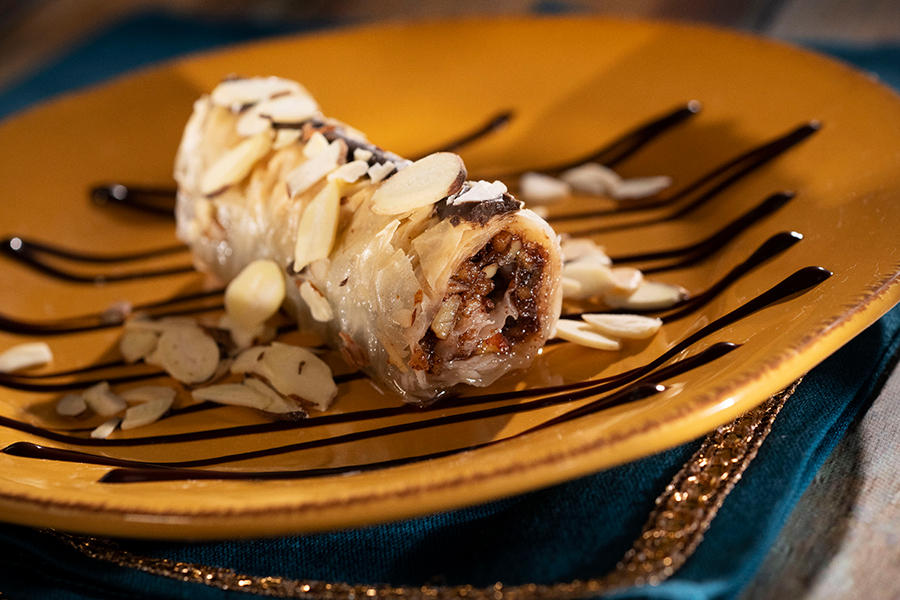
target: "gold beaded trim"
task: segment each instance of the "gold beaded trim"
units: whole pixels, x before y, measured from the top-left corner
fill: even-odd
[[[137,555],[121,549],[112,540],[53,531],[48,531],[91,558],[175,580],[211,586],[223,590],[239,591],[283,598],[297,598],[323,600],[364,600],[368,598],[391,600],[566,600],[597,595],[624,587],[660,584],[675,573],[694,552],[725,499],[755,456],[781,408],[797,387],[799,381],[761,405],[707,436],[700,447],[658,498],[641,535],[612,572],[601,578],[548,585],[531,584],[506,586],[499,582],[490,587],[452,586],[397,587],[386,585],[365,585],[297,580],[274,576],[262,577],[238,574],[232,570]]]

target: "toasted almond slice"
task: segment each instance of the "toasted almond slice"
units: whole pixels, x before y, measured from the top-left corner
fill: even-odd
[[[159,335],[157,332],[149,329],[125,328],[119,341],[119,350],[123,358],[127,363],[132,364],[144,358],[152,353],[156,347]]]
[[[49,363],[53,357],[52,352],[48,344],[44,342],[31,342],[16,345],[10,348],[0,354],[0,373],[9,373]]]
[[[66,394],[56,403],[56,411],[60,416],[69,417],[74,417],[84,413],[87,409],[87,404],[83,396],[76,394]]]
[[[120,425],[122,430],[127,430],[150,424],[160,419],[171,407],[173,403],[174,395],[170,398],[159,398],[140,403],[127,409]]]
[[[385,161],[387,162],[373,164],[368,168],[367,173],[372,183],[377,183],[383,180],[396,169],[396,165],[390,161]]]
[[[584,295],[582,285],[578,280],[568,277],[563,276],[561,279],[561,284],[564,298],[573,300],[584,299]]]
[[[124,391],[118,395],[127,402],[147,402],[163,400],[173,402],[176,395],[176,390],[167,386],[159,386],[149,385],[129,389]]]
[[[581,261],[588,262],[592,262],[609,266],[613,263],[606,253],[604,248],[589,238],[575,238],[564,236],[560,243],[560,247],[562,252],[563,262]]]
[[[286,147],[299,141],[302,132],[298,129],[278,129],[273,144],[273,149],[278,150]]]
[[[634,292],[639,287],[643,280],[643,273],[637,269],[630,267],[613,267],[610,272],[614,285],[612,293],[620,294],[629,294]]]
[[[111,391],[108,381],[103,381],[85,390],[82,395],[86,403],[93,411],[101,416],[111,416],[124,411],[127,407],[127,403],[120,397]]]
[[[335,181],[339,180],[348,183],[353,183],[368,172],[369,166],[367,162],[360,160],[354,160],[339,167],[327,175],[328,181]]]
[[[427,156],[411,164],[383,183],[372,196],[371,205],[372,212],[382,215],[394,215],[406,213],[419,208],[431,205],[445,197],[455,194],[461,189],[466,177],[466,170],[462,160],[458,155],[446,152],[439,152]]]
[[[317,114],[319,108],[316,102],[311,96],[302,94],[292,94],[280,96],[261,102],[254,107],[261,115],[274,123],[283,125],[298,124],[309,119]]]
[[[244,179],[256,164],[271,148],[273,141],[273,136],[271,132],[265,131],[242,141],[219,157],[217,161],[210,166],[203,175],[201,181],[201,193],[208,196],[220,191]]]
[[[299,221],[295,246],[293,270],[297,273],[307,265],[317,260],[327,258],[331,252],[337,231],[337,224],[340,207],[340,198],[339,183],[330,181],[306,207]]]
[[[688,297],[688,292],[682,287],[660,282],[645,279],[634,293],[626,296],[610,294],[605,297],[605,302],[612,307],[638,311],[649,310],[660,310],[673,307]]]
[[[610,195],[614,198],[619,200],[630,199],[638,199],[652,196],[670,187],[672,182],[671,178],[666,176],[651,176],[626,179],[618,182],[611,188]]]
[[[177,380],[187,384],[196,384],[209,380],[215,372],[219,362],[220,354],[218,346],[211,336],[196,325],[194,328],[182,327],[171,328],[164,331],[160,336],[155,354],[158,364],[170,375]]]
[[[547,202],[560,199],[571,194],[571,186],[566,182],[560,179],[544,174],[533,172],[527,172],[520,177],[519,184],[519,194],[523,200],[534,202]]]
[[[346,158],[346,143],[342,140],[338,139],[328,145],[325,150],[300,164],[286,176],[286,183],[289,197],[293,198],[306,191],[341,165]]]
[[[303,281],[299,288],[300,295],[309,308],[313,319],[319,322],[329,322],[334,318],[334,314],[330,304],[326,298],[308,281]]]
[[[434,318],[431,325],[431,329],[439,339],[446,339],[449,335],[456,320],[457,313],[459,309],[462,299],[459,294],[454,294],[443,301]]]
[[[459,204],[471,202],[476,203],[495,199],[499,198],[508,191],[506,185],[500,181],[495,181],[491,183],[480,179],[479,181],[467,183],[468,187],[464,185],[461,191],[447,200],[452,204]]]
[[[277,77],[252,77],[227,80],[217,85],[213,90],[210,97],[215,105],[235,110],[281,94],[295,94],[309,96],[308,92],[298,83],[294,81]]]
[[[284,272],[278,264],[269,259],[258,259],[248,264],[226,287],[224,302],[226,311],[233,322],[246,329],[256,328],[279,310],[285,297],[285,289]]]
[[[108,420],[94,429],[89,436],[93,439],[107,439],[112,434],[122,421],[121,417],[115,417]]]
[[[574,191],[595,195],[608,195],[621,182],[621,177],[611,169],[597,163],[587,163],[565,171],[560,175],[560,179],[569,184]]]
[[[640,315],[620,314],[600,314],[586,314],[582,315],[583,320],[592,325],[598,331],[603,334],[614,338],[633,339],[648,339],[658,332],[662,324],[660,319]]]
[[[295,398],[318,410],[326,410],[337,394],[337,387],[334,381],[330,367],[307,348],[274,342],[269,346],[255,347],[242,352],[232,364],[232,373],[257,375],[266,379],[279,394],[290,398]]]
[[[560,319],[556,325],[556,337],[584,346],[596,349],[613,351],[621,349],[621,343],[618,339],[611,338],[598,332],[592,325],[583,321],[577,321],[565,319]]]
[[[581,295],[572,299],[585,299],[604,296],[616,287],[616,283],[612,276],[612,270],[607,266],[595,263],[576,261],[564,265],[562,276],[577,281],[581,287]]]
[[[307,158],[312,158],[328,149],[330,144],[325,136],[319,131],[314,131],[306,141],[303,147],[303,155]]]
[[[369,150],[362,148],[355,148],[353,152],[353,156],[354,160],[359,160],[367,162],[375,155],[371,150]]]
[[[199,401],[209,401],[227,405],[248,407],[268,412],[288,412],[288,403],[284,399],[263,393],[242,383],[229,383],[202,387],[193,390],[192,397]]]
[[[280,414],[300,413],[304,416],[307,415],[306,411],[293,400],[282,395],[264,382],[253,377],[248,377],[243,381],[243,385],[253,390],[266,399],[267,403],[260,409],[266,412]]]

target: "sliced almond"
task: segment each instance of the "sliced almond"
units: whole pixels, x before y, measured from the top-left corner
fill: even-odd
[[[310,310],[312,318],[319,322],[329,322],[335,317],[331,306],[327,299],[308,281],[303,281],[299,288],[300,295]]]
[[[316,102],[311,96],[303,94],[291,94],[275,97],[259,103],[252,108],[265,118],[276,124],[284,125],[299,124],[309,119],[317,114],[319,108]]]
[[[618,340],[599,333],[592,325],[583,321],[579,321],[564,319],[560,319],[556,325],[556,332],[555,337],[584,346],[602,350],[615,351],[621,349],[621,342]]]
[[[164,401],[173,402],[176,395],[176,390],[167,386],[154,386],[142,386],[123,391],[118,395],[127,402],[139,402],[143,403],[147,402]]]
[[[561,279],[561,285],[564,298],[572,300],[584,299],[584,295],[582,285],[578,280],[568,277],[563,276]]]
[[[196,326],[192,328],[186,327],[176,327],[165,330],[160,336],[155,354],[158,364],[170,375],[177,380],[187,384],[196,384],[209,380],[215,372],[219,362],[220,354],[218,346],[211,336]]]
[[[328,181],[343,181],[347,183],[354,183],[368,172],[369,166],[366,161],[358,160],[354,160],[339,167],[327,175]]]
[[[295,94],[309,96],[308,92],[297,82],[279,77],[252,77],[227,80],[217,85],[213,90],[210,97],[213,103],[222,107],[237,110],[245,106],[259,102],[277,95],[286,94]]]
[[[307,415],[306,411],[295,401],[280,394],[266,383],[252,377],[249,377],[244,380],[243,385],[253,390],[265,398],[267,403],[259,409],[269,413],[283,414],[300,413],[304,416]]]
[[[633,339],[648,339],[657,333],[662,325],[662,320],[640,315],[618,314],[583,314],[582,319],[593,326],[598,331],[603,334],[614,338]]]
[[[560,242],[560,247],[562,254],[563,262],[570,262],[575,261],[592,262],[609,266],[613,263],[606,253],[604,248],[589,238],[575,238],[564,236]]]
[[[201,193],[208,196],[218,192],[244,179],[256,164],[271,148],[273,141],[273,135],[267,131],[243,140],[235,146],[227,151],[205,171],[201,180]]]
[[[317,260],[327,258],[331,252],[337,231],[338,216],[340,211],[340,194],[339,185],[335,182],[329,182],[306,207],[298,224],[295,247],[293,268],[295,272],[299,272],[307,265]]]
[[[286,183],[289,197],[293,198],[306,191],[333,171],[344,162],[347,150],[344,140],[335,140],[322,152],[303,162],[286,176]]]
[[[671,178],[666,176],[651,176],[625,179],[618,182],[611,188],[610,195],[614,198],[619,200],[630,199],[638,199],[652,196],[657,194],[670,187],[672,183]]]
[[[93,439],[107,439],[112,434],[122,421],[121,417],[115,417],[110,419],[97,427],[91,432],[90,437]]]
[[[172,407],[174,396],[170,398],[159,398],[140,403],[127,409],[120,425],[122,430],[127,430],[147,425],[156,422]]]
[[[387,161],[383,163],[377,163],[370,166],[366,172],[372,183],[377,183],[383,180],[397,168],[394,163],[390,161]]]
[[[299,400],[318,410],[326,410],[337,394],[337,387],[334,381],[330,367],[308,349],[274,342],[269,346],[256,347],[246,350],[238,356],[232,366],[233,373],[258,375],[269,382],[276,391],[285,396]]]
[[[302,132],[298,129],[279,129],[276,133],[275,139],[273,143],[273,149],[278,150],[286,147],[299,141]]]
[[[312,158],[328,149],[329,143],[326,137],[319,131],[314,131],[305,143],[302,151],[304,156],[308,158]]]
[[[616,287],[616,282],[613,278],[611,268],[601,264],[577,261],[564,264],[562,276],[571,279],[579,283],[581,291],[580,296],[571,299],[585,299],[603,297]]]
[[[533,172],[527,172],[520,177],[518,194],[523,199],[527,201],[538,202],[547,202],[559,199],[570,195],[572,190],[570,185],[566,182],[560,179],[544,174]]]
[[[359,160],[367,162],[375,155],[371,150],[369,150],[362,148],[355,148],[353,152],[353,156],[354,160]]]
[[[10,348],[0,354],[0,373],[9,373],[49,363],[53,357],[52,352],[48,344],[44,342],[31,342],[16,345]]]
[[[643,275],[640,270],[630,267],[614,267],[609,271],[614,284],[613,293],[622,294],[629,294],[634,292],[641,284],[643,280]]]
[[[431,329],[439,339],[446,339],[449,335],[456,320],[456,316],[462,300],[460,294],[454,294],[443,301],[434,318],[431,325]]]
[[[466,170],[462,160],[458,155],[446,152],[438,152],[425,157],[409,165],[382,184],[373,194],[371,208],[374,213],[384,215],[397,215],[430,205],[459,191],[466,179]]]
[[[285,399],[273,394],[267,394],[241,383],[230,383],[207,386],[193,390],[192,397],[199,401],[209,401],[232,406],[241,406],[274,413],[290,412],[291,407]]]
[[[254,329],[271,317],[280,309],[285,297],[285,277],[283,269],[271,259],[258,259],[248,264],[227,286],[224,297],[225,310],[233,322],[246,329]]]
[[[82,396],[87,404],[93,411],[101,416],[111,416],[119,413],[123,411],[127,408],[127,403],[119,396],[112,392],[108,382],[104,381],[89,388],[83,392]]]
[[[621,182],[621,177],[611,169],[597,163],[587,163],[567,170],[560,175],[560,179],[568,184],[575,191],[587,194],[603,196],[608,195]]]
[[[624,296],[612,294],[606,296],[605,300],[611,307],[638,311],[651,310],[663,310],[677,305],[688,297],[688,292],[682,287],[660,282],[645,279],[634,293]]]
[[[149,355],[155,350],[159,336],[158,332],[147,329],[125,328],[119,341],[119,350],[123,358],[127,363],[132,364],[143,359]]]
[[[66,394],[56,403],[56,411],[60,416],[69,417],[74,417],[84,413],[87,409],[87,404],[83,396],[76,394]]]
[[[477,203],[500,198],[508,190],[505,184],[500,181],[489,182],[481,180],[475,182],[469,183],[467,188],[465,185],[460,192],[455,195],[450,197],[448,201],[450,204]]]

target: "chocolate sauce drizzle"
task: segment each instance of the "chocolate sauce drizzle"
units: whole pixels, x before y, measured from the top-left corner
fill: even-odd
[[[739,348],[739,343],[719,342],[691,356],[681,356],[701,340],[758,311],[801,294],[827,279],[832,274],[822,267],[807,267],[681,340],[648,364],[608,377],[556,386],[501,393],[447,397],[428,407],[406,405],[324,415],[299,421],[278,421],[175,434],[100,440],[87,437],[88,430],[51,430],[0,415],[0,426],[58,443],[75,446],[111,448],[193,442],[339,424],[352,424],[395,416],[412,417],[401,423],[259,450],[186,461],[147,463],[24,442],[12,443],[1,451],[10,456],[108,466],[114,468],[100,480],[105,483],[119,483],[199,479],[302,479],[378,469],[417,462],[487,447],[593,414],[607,408],[647,398],[666,390],[662,382],[714,361]],[[461,448],[382,461],[325,468],[257,472],[212,470],[206,467],[336,445],[545,408],[580,400],[589,401],[523,432]],[[680,218],[819,130],[819,122],[811,122],[725,162],[678,191],[647,199],[621,202],[614,208],[556,216],[551,221],[592,218],[614,213],[674,207],[664,216],[635,223],[594,227],[585,234],[641,226]],[[185,252],[184,246],[173,246],[134,253],[101,255],[73,250],[15,236],[2,241],[2,253],[45,274],[78,283],[103,283],[172,275],[193,270],[189,267],[119,271],[101,275],[84,275],[60,267],[56,262],[116,265]],[[682,247],[613,257],[615,263],[647,263],[645,274],[688,267],[722,249],[739,234],[779,210],[795,196],[790,191],[773,194],[705,239]],[[79,389],[103,380],[120,383],[164,376],[163,372],[145,365],[126,365],[120,360],[77,369],[36,375],[0,374],[0,386],[26,391],[44,392]],[[691,102],[626,133],[615,141],[574,161],[540,170],[550,175],[592,160],[612,167],[699,111],[699,103]],[[744,275],[787,250],[803,237],[788,230],[771,237],[750,256],[707,289],[659,316],[668,323],[698,311]],[[114,203],[149,212],[172,216],[174,195],[173,190],[108,184],[94,188],[91,196],[96,204]],[[0,329],[18,334],[43,335],[83,332],[121,325],[123,316],[105,312],[41,323],[27,322],[0,316]],[[221,290],[184,295],[133,307],[157,316],[221,310]],[[445,151],[456,150],[504,127],[512,115],[504,111],[479,128],[441,148]],[[169,417],[219,408],[216,404],[202,403],[170,411]],[[357,372],[335,377],[339,384],[363,376]],[[435,412],[459,408],[474,409],[432,417]]]

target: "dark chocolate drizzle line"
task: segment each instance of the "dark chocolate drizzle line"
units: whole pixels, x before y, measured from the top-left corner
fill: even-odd
[[[596,162],[611,168],[620,163],[667,131],[699,113],[701,109],[700,101],[693,100],[680,107],[630,131],[603,147],[571,161],[553,166],[534,170],[547,174],[557,175],[566,170],[591,162]]]
[[[0,331],[28,335],[53,335],[92,331],[120,326],[123,322],[122,315],[102,312],[49,321],[35,322],[16,319],[6,316],[0,315]],[[132,307],[133,311],[146,312],[153,317],[188,315],[223,309],[222,298],[223,289],[207,291],[180,295],[162,301],[140,304]],[[189,306],[196,302],[200,306]]]
[[[148,269],[98,274],[80,274],[54,265],[42,257],[53,256],[67,261],[109,264],[144,260],[177,253],[187,249],[183,246],[159,248],[139,253],[133,253],[113,255],[101,255],[66,249],[34,240],[17,237],[4,239],[0,245],[0,252],[6,256],[25,264],[38,271],[55,278],[75,283],[99,284],[173,275],[194,272],[194,266],[188,265],[158,269]]]
[[[601,217],[626,212],[633,212],[667,207],[673,205],[695,193],[699,193],[696,197],[661,216],[625,223],[591,227],[568,233],[594,234],[640,227],[671,221],[682,217],[702,206],[718,194],[743,178],[809,137],[820,129],[820,125],[817,120],[803,125],[780,137],[748,151],[715,168],[679,190],[668,194],[664,192],[655,197],[647,199],[624,201],[612,208],[582,211],[549,217],[548,222],[553,223]]]
[[[92,201],[98,206],[115,205],[137,210],[170,218],[174,218],[176,192],[174,188],[169,188],[129,185],[117,183],[109,183],[95,186],[90,193]]]
[[[479,126],[472,131],[464,134],[430,151],[422,153],[411,159],[415,160],[436,152],[457,152],[461,149],[503,129],[512,119],[514,115],[514,111],[510,110],[504,110],[489,118],[484,124]]]
[[[710,236],[699,242],[678,248],[624,255],[614,255],[610,257],[614,264],[623,264],[644,263],[676,258],[682,259],[666,265],[640,268],[643,273],[652,273],[675,269],[695,263],[702,259],[710,256],[723,248],[741,233],[756,223],[780,209],[796,196],[793,192],[781,192],[771,195],[759,204],[732,221]]]

